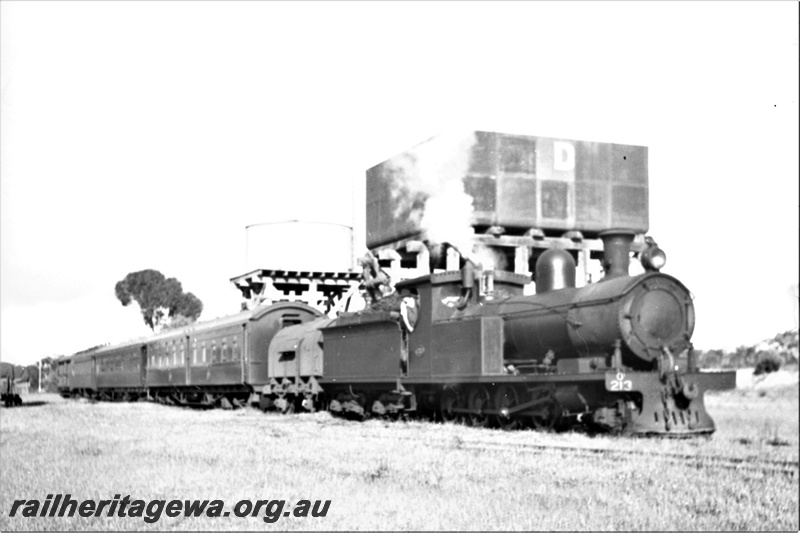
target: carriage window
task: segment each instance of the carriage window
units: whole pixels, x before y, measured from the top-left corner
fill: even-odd
[[[232,354],[233,360],[239,360],[241,357],[240,351],[237,342],[237,341],[234,337],[233,341]]]
[[[207,361],[207,352],[206,343],[207,342],[203,341],[202,348],[202,362],[204,365]]]
[[[212,341],[212,363],[218,363],[220,360],[220,352],[219,345],[217,345],[215,341]]]
[[[225,340],[221,340],[221,361],[226,361],[229,359],[228,354],[229,356],[228,348],[227,344]]]
[[[302,320],[299,314],[295,313],[287,313],[282,315],[280,320],[281,328],[283,328],[294,325],[301,324]]]
[[[279,362],[284,362],[291,361],[295,359],[295,351],[290,351],[286,352],[282,352],[280,353]]]
[[[180,348],[180,366],[184,366],[185,362],[185,344],[181,343]]]
[[[198,352],[197,341],[195,338],[193,341],[192,356],[192,360],[193,364],[197,364],[198,362]]]

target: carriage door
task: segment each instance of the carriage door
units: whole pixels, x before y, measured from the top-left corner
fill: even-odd
[[[249,373],[249,353],[248,346],[244,343],[248,343],[248,335],[247,324],[246,322],[241,325],[241,329],[233,336],[232,357],[233,359],[238,361],[241,367],[241,383],[249,383],[250,378]]]
[[[192,352],[190,349],[191,347],[190,338],[187,334],[182,340],[181,349],[181,356],[184,367],[185,375],[185,385],[191,385],[191,366]]]
[[[140,385],[143,389],[146,385],[146,375],[148,363],[147,356],[147,344],[142,344],[140,348],[140,352],[139,359],[137,367],[139,371]]]

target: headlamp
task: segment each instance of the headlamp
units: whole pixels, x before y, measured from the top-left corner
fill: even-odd
[[[642,252],[640,259],[642,265],[646,271],[658,271],[664,267],[666,262],[666,253],[654,243]]]

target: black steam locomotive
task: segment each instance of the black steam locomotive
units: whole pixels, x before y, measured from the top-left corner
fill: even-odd
[[[570,253],[555,248],[541,254],[536,264],[537,295],[523,296],[527,276],[501,271],[476,271],[468,260],[460,271],[436,273],[396,283],[395,309],[379,300],[365,311],[316,320],[277,331],[268,349],[270,383],[263,390],[269,404],[284,410],[315,405],[355,417],[420,412],[446,420],[463,419],[476,426],[555,428],[583,424],[599,429],[636,434],[692,435],[713,433],[715,427],[703,404],[703,391],[735,387],[735,375],[702,373],[697,370],[690,341],[694,326],[694,310],[690,293],[677,279],[657,271],[665,256],[655,245],[641,254],[647,272],[637,276],[627,275],[631,233],[613,231],[604,233],[606,276],[599,282],[575,289],[575,263]]]
[[[446,421],[462,420],[476,426],[562,428],[578,425],[631,434],[693,435],[713,433],[715,427],[702,402],[705,390],[735,387],[734,374],[698,372],[692,354],[691,338],[695,319],[691,293],[676,279],[659,271],[664,254],[654,245],[640,255],[647,272],[633,277],[627,273],[632,233],[611,231],[603,233],[605,277],[599,282],[575,289],[575,263],[571,253],[554,248],[541,254],[536,263],[537,295],[522,295],[529,276],[501,271],[482,271],[467,259],[460,270],[439,272],[396,283],[389,294],[378,296],[363,310],[329,317],[302,303],[283,302],[117,346],[102,347],[59,360],[60,389],[64,395],[82,395],[102,399],[134,399],[148,397],[172,404],[227,407],[257,402],[261,408],[286,412],[323,409],[350,417],[421,415]]]
[[[310,272],[261,271],[236,278],[245,297],[283,283],[286,296],[251,302],[250,311],[124,344],[95,348],[58,361],[61,392],[106,399],[150,398],[180,405],[231,406],[257,403],[261,408],[285,411],[323,409],[350,417],[422,415],[446,421],[458,419],[477,426],[560,428],[578,425],[631,434],[696,435],[714,432],[714,424],[703,406],[704,391],[735,387],[735,374],[698,372],[690,343],[695,320],[692,296],[679,280],[660,272],[666,256],[648,236],[647,147],[479,132],[460,138],[436,137],[367,171],[367,247],[379,255],[365,258],[362,284],[370,304],[356,312],[335,312],[289,299],[290,292],[314,285],[313,294],[343,300],[341,287],[358,285],[358,272],[319,273],[316,282]],[[471,242],[499,252],[513,268],[483,268],[470,250],[437,258],[427,219],[435,204],[430,197],[448,189],[422,190],[419,185],[429,179],[451,183],[471,198]],[[392,283],[383,275],[380,261],[418,265]],[[605,276],[592,284],[587,269],[591,259],[601,259]],[[645,273],[629,275],[630,254],[637,255]],[[576,287],[576,262],[583,268],[585,286]],[[533,277],[536,295],[525,293]],[[444,218],[462,220],[445,211]]]

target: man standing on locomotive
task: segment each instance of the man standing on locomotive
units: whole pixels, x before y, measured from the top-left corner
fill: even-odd
[[[367,295],[367,302],[368,306],[372,306],[379,300],[392,292],[390,285],[390,278],[380,267],[378,260],[371,252],[367,251],[365,255],[357,261],[362,268],[362,273],[363,285]]]

